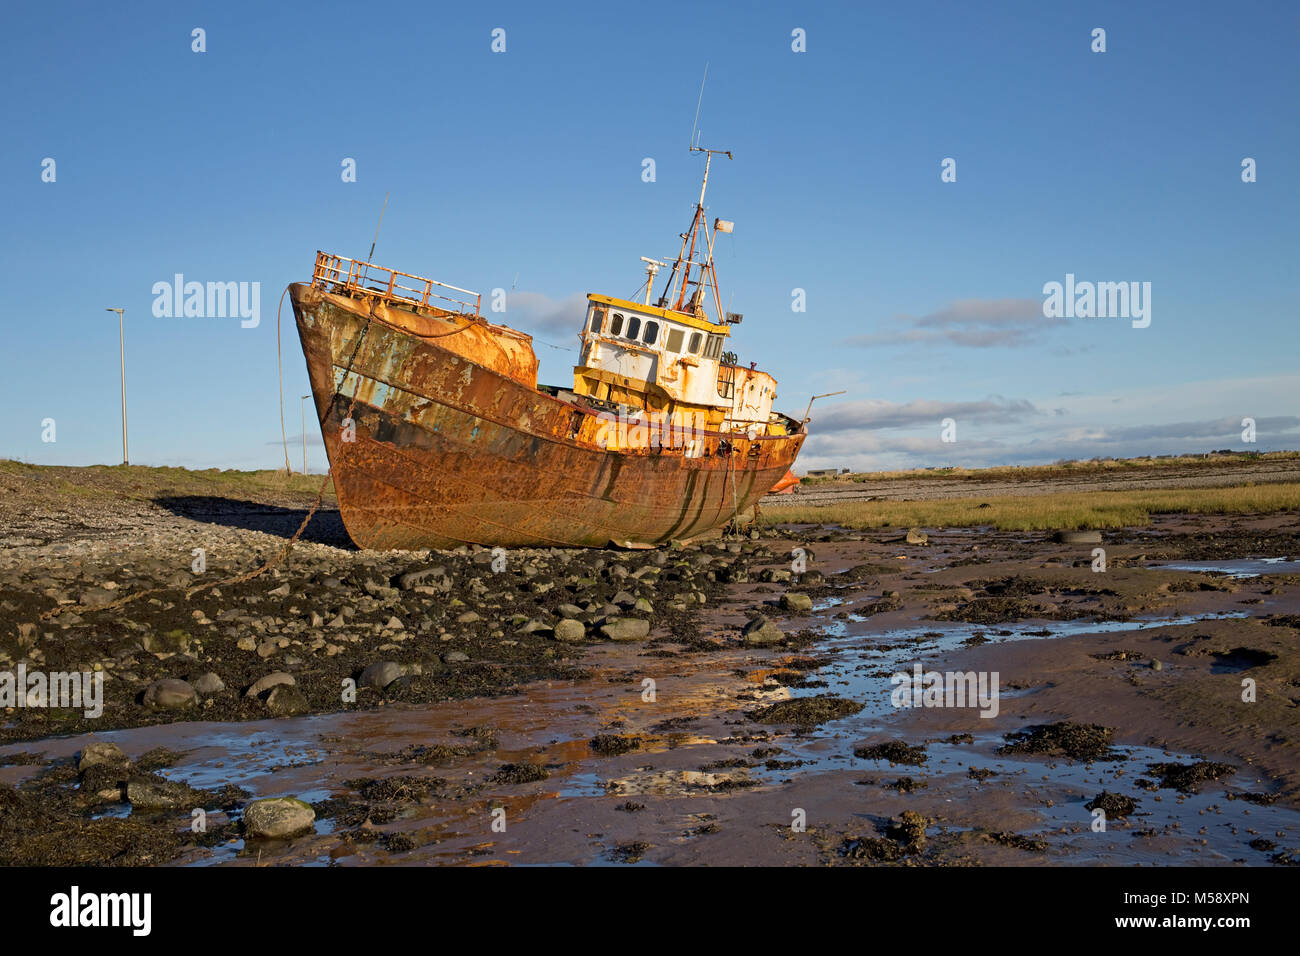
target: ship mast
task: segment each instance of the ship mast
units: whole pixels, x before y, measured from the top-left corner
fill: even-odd
[[[712,233],[706,229],[704,236],[705,260],[697,263],[695,256],[700,230],[705,223],[704,200],[707,188],[712,155],[718,153],[727,155],[729,159],[734,159],[730,151],[710,149],[692,145],[689,150],[702,152],[707,156],[699,199],[688,231],[682,234],[682,246],[672,268],[667,284],[657,303],[660,308],[668,308],[672,295],[676,292],[676,298],[671,307],[674,311],[698,314],[706,286],[712,288],[719,325],[723,320],[713,256],[713,231],[730,231],[731,224],[716,220]],[[696,287],[688,302],[687,290],[692,284]],[[697,269],[697,276],[693,283],[690,277],[693,266]],[[681,284],[679,292],[675,283],[681,271]]]

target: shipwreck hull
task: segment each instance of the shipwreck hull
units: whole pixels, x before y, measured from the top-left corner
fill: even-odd
[[[673,447],[604,448],[609,425],[594,411],[536,390],[507,342],[500,347],[480,322],[467,330],[463,320],[437,322],[368,300],[329,293],[307,284],[294,284],[290,292],[343,522],[356,545],[369,549],[449,548],[464,544],[491,546],[562,546],[651,545],[702,536],[747,510],[788,472],[805,435],[755,437],[700,433],[694,458]],[[350,410],[355,438],[343,427]]]

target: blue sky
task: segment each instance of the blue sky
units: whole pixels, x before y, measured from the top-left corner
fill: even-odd
[[[1300,447],[1298,129],[1300,6],[1290,3],[745,4],[466,4],[54,3],[8,7],[0,47],[3,74],[0,256],[11,409],[0,421],[0,456],[60,465],[120,461],[117,306],[125,307],[132,462],[246,468],[282,465],[276,374],[276,305],[287,283],[308,279],[315,249],[365,256],[385,194],[391,193],[375,260],[475,290],[512,289],[502,321],[535,334],[544,382],[569,383],[583,294],[630,295],[642,281],[640,256],[670,257],[696,197],[702,160],[686,148],[706,62],[701,142],[736,154],[716,161],[708,211],[737,223],[717,251],[724,304],[745,315],[732,347],[780,380],[778,406],[798,416],[813,392],[847,391],[817,406],[801,466],[875,468],[1049,461],[1067,457]],[[1115,318],[1044,319],[1043,286],[1070,273],[1082,281],[1151,283],[1150,327]],[[152,287],[178,273],[188,280],[261,283],[261,320],[154,317]],[[287,429],[295,468],[301,463],[299,399],[308,385],[288,303],[282,315]],[[311,467],[325,467],[318,434],[308,436]],[[1244,417],[1256,419],[1258,443],[1240,441]],[[1257,182],[1241,182],[1244,157],[1256,160]],[[951,417],[958,441],[940,442],[941,420]],[[1095,27],[1106,30],[1106,53],[1090,51]],[[206,53],[192,52],[192,29],[206,30]],[[956,160],[956,182],[940,181],[943,159]],[[341,181],[343,159],[356,159],[356,182]],[[807,312],[792,312],[792,290],[805,289]],[[505,29],[506,52],[491,51],[493,29]],[[45,418],[56,420],[56,442],[41,441]],[[806,52],[792,51],[792,30],[806,31]],[[644,158],[655,159],[656,181],[642,181]],[[44,159],[55,160],[55,182],[42,182]]]

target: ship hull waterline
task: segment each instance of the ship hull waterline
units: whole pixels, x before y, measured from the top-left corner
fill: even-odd
[[[705,537],[747,510],[787,474],[806,435],[748,437],[701,433],[703,452],[692,459],[671,448],[610,450],[596,443],[603,426],[597,413],[549,395],[451,350],[445,338],[415,335],[402,328],[402,311],[295,283],[289,289],[343,523],[353,541],[362,549],[445,549],[467,544],[510,547],[644,547]],[[350,408],[352,428],[344,428]]]

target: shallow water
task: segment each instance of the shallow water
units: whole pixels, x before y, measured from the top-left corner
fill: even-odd
[[[639,862],[717,862],[713,847],[741,855],[771,826],[767,805],[800,799],[842,824],[869,815],[889,781],[908,776],[955,811],[930,830],[932,836],[962,832],[964,807],[997,806],[1016,812],[1006,829],[1049,841],[1045,854],[1024,854],[1024,862],[1163,864],[1177,862],[1266,864],[1269,856],[1246,846],[1255,834],[1292,847],[1300,833],[1300,813],[1224,797],[1261,788],[1246,768],[1191,797],[1137,786],[1149,763],[1190,763],[1199,756],[1135,746],[1116,747],[1126,760],[1086,763],[999,755],[1004,734],[1021,726],[993,721],[969,743],[928,742],[923,766],[896,766],[855,758],[852,749],[865,739],[914,738],[899,728],[908,711],[892,706],[890,675],[920,661],[927,670],[958,669],[965,642],[980,635],[995,643],[1125,632],[1247,616],[1240,612],[1120,621],[1025,621],[993,626],[938,622],[884,628],[880,619],[852,613],[852,597],[819,599],[809,623],[826,637],[796,654],[828,660],[806,676],[829,686],[791,689],[764,678],[792,653],[736,647],[704,654],[654,659],[625,644],[590,648],[591,680],[537,683],[518,696],[366,710],[242,724],[193,723],[131,729],[99,734],[135,756],[161,745],[183,754],[163,775],[203,789],[235,784],[259,796],[293,795],[310,802],[356,793],[345,781],[396,774],[437,775],[470,792],[463,800],[428,799],[403,806],[382,831],[434,836],[408,852],[391,853],[372,844],[345,843],[333,820],[318,819],[315,833],[286,844],[257,846],[235,839],[216,848],[187,852],[182,865],[285,863],[300,865],[472,862],[524,865],[611,864],[618,844],[642,839],[670,859]],[[773,701],[830,693],[864,704],[861,712],[806,731],[754,724],[742,712]],[[498,748],[430,767],[389,757],[408,745],[456,742],[455,730],[477,725],[497,728]],[[1095,833],[1085,804],[1104,789],[1139,801],[1136,814]],[[537,762],[550,768],[549,779],[531,784],[482,786],[497,767],[509,762]],[[587,745],[596,733],[646,734],[644,748],[618,757],[601,757]],[[72,756],[85,739],[62,738],[2,747],[0,751],[43,750],[51,758]],[[761,748],[780,748],[779,761],[800,764],[769,769],[761,758],[744,767],[705,772],[701,768],[744,760]],[[721,836],[689,836],[707,815],[731,813]],[[494,806],[509,808],[509,831],[493,832],[488,815]],[[719,795],[714,788],[731,773],[757,784]],[[646,702],[641,681],[648,675],[657,683],[657,699]],[[629,800],[647,804],[639,813],[608,812]],[[997,771],[984,782],[968,778],[971,766]],[[687,718],[670,731],[654,728],[672,718]],[[1036,691],[999,689],[1002,700]],[[130,807],[117,804],[101,814],[124,816]],[[5,776],[19,777],[31,769],[14,767]],[[210,826],[226,818],[211,809]]]
[[[1300,573],[1300,560],[1292,560],[1285,557],[1231,560],[1212,562],[1200,562],[1151,565],[1152,569],[1197,572],[1209,572],[1225,574],[1233,578],[1244,579],[1256,577],[1265,574]]]

